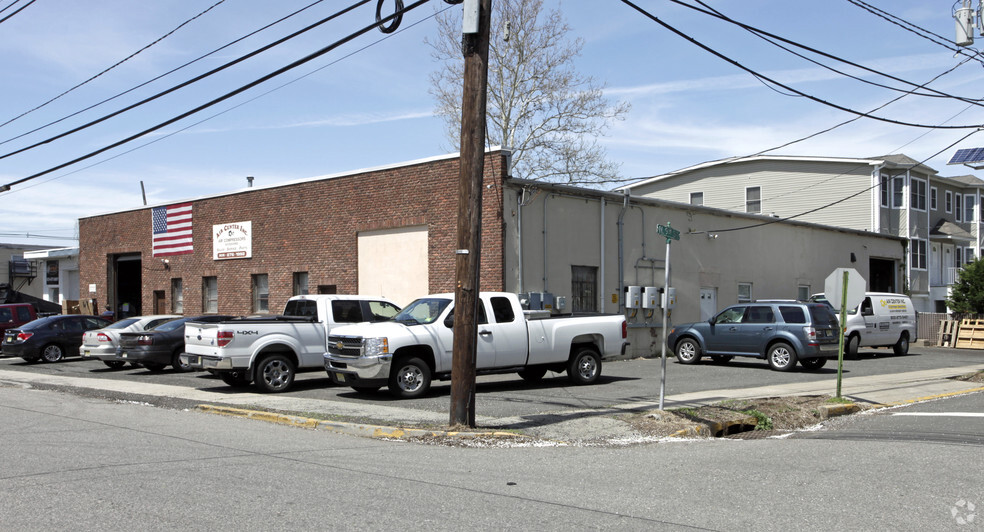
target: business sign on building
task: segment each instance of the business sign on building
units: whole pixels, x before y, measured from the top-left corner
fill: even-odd
[[[213,225],[213,260],[220,260],[250,258],[252,254],[252,240],[251,221]]]
[[[59,285],[59,262],[56,260],[50,260],[46,262],[46,285]]]

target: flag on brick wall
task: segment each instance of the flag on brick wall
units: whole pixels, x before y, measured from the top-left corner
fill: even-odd
[[[153,257],[173,255],[188,254],[193,253],[192,227],[192,203],[184,203],[161,207],[154,207],[152,211]]]

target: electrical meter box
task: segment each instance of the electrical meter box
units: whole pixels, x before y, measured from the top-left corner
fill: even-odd
[[[675,308],[676,298],[675,288],[671,287],[666,288],[663,294],[662,308],[667,309],[671,309]]]
[[[642,308],[647,309],[655,309],[660,307],[660,292],[658,288],[650,286],[643,288],[642,299]]]
[[[557,296],[555,299],[555,310],[562,311],[566,309],[566,296]]]
[[[628,309],[638,309],[641,305],[642,287],[638,286],[627,286],[625,289],[626,294],[625,303],[625,307]]]
[[[552,310],[554,307],[554,298],[553,294],[545,292],[530,292],[528,295],[528,310]]]

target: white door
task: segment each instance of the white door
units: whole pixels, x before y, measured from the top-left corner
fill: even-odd
[[[943,278],[943,260],[942,246],[934,242],[931,246],[931,255],[930,259],[931,263],[931,269],[930,276],[931,286],[941,286]]]
[[[717,303],[717,288],[700,288],[700,321],[706,321],[713,317],[718,312]]]

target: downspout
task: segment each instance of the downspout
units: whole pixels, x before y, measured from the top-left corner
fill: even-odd
[[[629,206],[629,192],[626,190],[623,197],[623,204],[620,210],[617,223],[618,229],[618,285],[619,307],[619,312],[624,314],[624,299],[623,295],[624,289],[624,216]]]
[[[598,308],[600,312],[604,312],[605,308],[605,266],[606,262],[605,249],[605,208],[606,200],[604,196],[600,200],[600,216],[599,231],[600,235],[599,250],[599,266],[598,301]]]
[[[548,208],[547,203],[549,199],[554,195],[549,193],[544,199],[544,205],[542,215],[543,220],[542,225],[543,254],[542,261],[542,291],[545,293],[549,293],[547,282],[547,254],[548,250],[547,243],[547,212]]]
[[[522,214],[525,200],[526,188],[522,187],[519,194],[517,196],[517,215],[518,237],[518,260],[519,266],[518,293],[524,293],[524,273],[523,250],[523,235]]]

